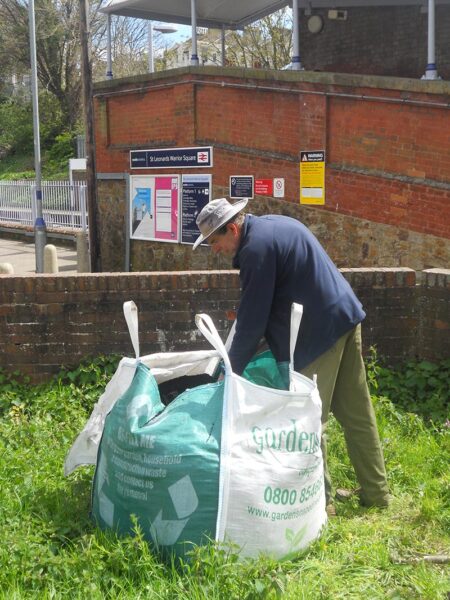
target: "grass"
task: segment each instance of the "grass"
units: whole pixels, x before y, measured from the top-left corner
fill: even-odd
[[[337,517],[331,519],[322,536],[295,560],[279,563],[265,559],[237,563],[237,556],[233,548],[219,549],[212,545],[194,548],[189,563],[166,564],[154,556],[137,528],[135,538],[121,538],[96,530],[89,518],[92,468],[83,468],[65,479],[62,470],[65,456],[75,437],[83,426],[98,395],[115,366],[115,361],[98,361],[47,384],[39,386],[18,383],[0,374],[0,598],[10,600],[26,598],[217,599],[359,599],[397,599],[444,600],[450,591],[449,565],[428,563],[420,558],[424,555],[450,554],[450,430],[446,424],[425,424],[421,417],[396,407],[386,398],[374,397],[381,439],[383,443],[390,485],[394,496],[392,506],[386,510],[362,509],[354,498],[337,505]],[[355,486],[355,481],[347,458],[343,436],[333,420],[330,424],[330,466],[334,484],[339,487]]]
[[[21,155],[13,154],[4,157],[0,159],[0,180],[10,181],[12,180],[35,179],[35,169],[34,156],[25,154]],[[61,164],[54,164],[47,160],[44,152],[41,165],[42,170],[41,177],[44,180],[67,180],[69,177],[69,165],[68,161],[62,161]]]
[[[34,157],[25,155],[20,156],[12,155],[3,157],[0,161],[0,180],[14,180],[26,178],[27,179],[34,178]]]

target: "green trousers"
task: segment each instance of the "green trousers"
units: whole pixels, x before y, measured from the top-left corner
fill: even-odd
[[[383,455],[378,433],[375,415],[367,385],[365,368],[361,350],[361,326],[359,325],[340,338],[330,349],[304,368],[301,373],[310,378],[317,374],[317,383],[322,402],[322,447],[325,475],[325,489],[327,504],[331,502],[332,496],[331,482],[327,465],[326,427],[330,410],[343,429],[349,456],[361,488],[360,499],[362,504],[368,506],[386,506],[390,501]]]

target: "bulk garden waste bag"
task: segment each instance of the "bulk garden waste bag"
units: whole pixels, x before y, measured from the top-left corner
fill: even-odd
[[[96,428],[93,439],[97,436],[97,466],[94,478],[92,514],[99,526],[124,534],[132,533],[135,519],[149,542],[164,555],[174,553],[182,557],[195,544],[203,544],[209,539],[235,543],[243,557],[263,554],[282,559],[295,554],[317,537],[326,521],[322,457],[320,447],[321,405],[316,383],[292,370],[293,353],[301,318],[301,307],[294,305],[291,322],[291,357],[288,382],[284,383],[269,352],[255,358],[241,377],[232,372],[227,351],[208,315],[197,315],[196,324],[215,349],[210,355],[195,356],[196,353],[174,353],[179,363],[195,365],[194,371],[209,372],[220,356],[225,368],[224,381],[188,388],[166,407],[161,401],[157,380],[161,377],[161,355],[151,355],[135,361],[134,375],[130,384],[106,409],[97,406]],[[137,312],[130,330],[137,350]],[[77,461],[75,449],[66,462],[67,473]],[[170,358],[164,368],[170,371]]]

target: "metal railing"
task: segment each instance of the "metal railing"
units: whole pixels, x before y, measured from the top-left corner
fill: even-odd
[[[41,185],[42,191],[42,199],[43,215],[46,226],[55,229],[76,229],[87,230],[88,224],[86,202],[86,182],[52,181],[42,181]],[[0,181],[0,223],[15,224],[33,226],[36,218],[35,197],[35,182],[31,180],[23,180],[21,181]]]

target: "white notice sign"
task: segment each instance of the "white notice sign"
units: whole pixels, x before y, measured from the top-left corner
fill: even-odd
[[[274,178],[273,183],[273,193],[274,197],[280,198],[284,198],[285,196],[285,182],[284,178]]]

